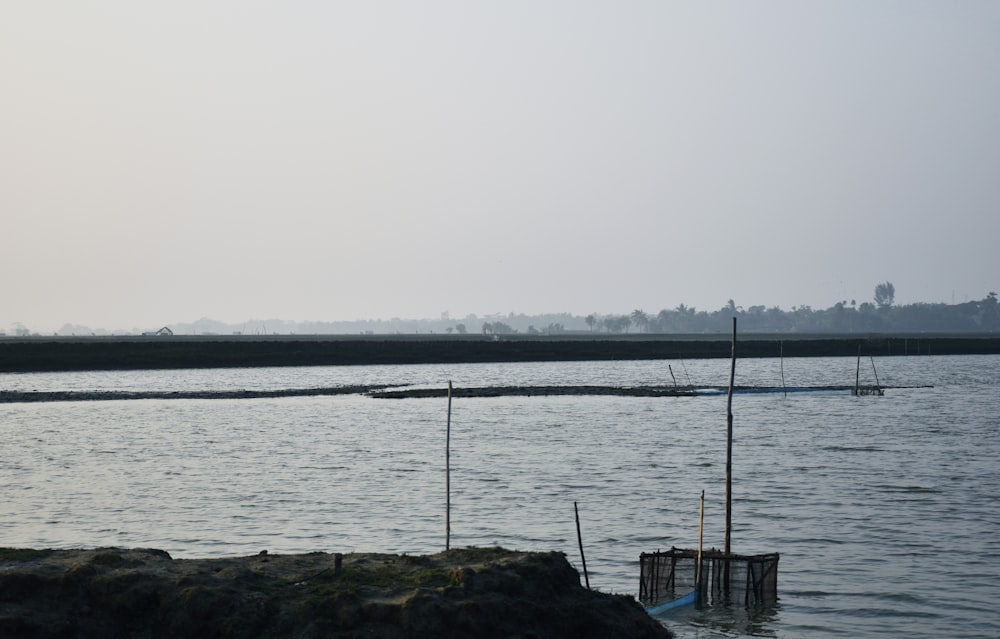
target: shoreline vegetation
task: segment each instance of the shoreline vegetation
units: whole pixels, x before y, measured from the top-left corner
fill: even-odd
[[[729,336],[723,334],[669,335],[664,334],[527,336],[429,335],[358,335],[190,336],[0,337],[0,373],[108,370],[268,367],[275,366],[330,366],[567,361],[654,360],[729,358],[732,346]],[[809,335],[808,334],[740,334],[738,348],[740,358],[785,357],[878,356],[1000,354],[1000,333],[959,334],[947,333]]]
[[[5,595],[0,611],[0,635],[8,639],[138,637],[166,637],[251,639],[261,637],[370,637],[376,639],[397,639],[405,637],[482,638],[520,637],[658,639],[672,635],[631,597],[587,590],[562,552],[520,552],[496,548],[465,548],[429,555],[307,553],[286,555],[260,554],[236,558],[174,559],[163,550],[106,548],[75,550],[41,550],[0,548],[0,589]]]

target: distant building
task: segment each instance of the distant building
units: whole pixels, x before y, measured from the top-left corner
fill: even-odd
[[[173,335],[173,331],[168,327],[165,326],[156,331],[146,331],[141,334],[144,336],[168,336]]]

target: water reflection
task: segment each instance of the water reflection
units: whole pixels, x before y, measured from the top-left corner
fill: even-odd
[[[676,635],[677,639],[709,637],[778,637],[776,628],[779,624],[780,602],[771,604],[748,607],[744,606],[719,604],[703,605],[671,611],[657,617]]]

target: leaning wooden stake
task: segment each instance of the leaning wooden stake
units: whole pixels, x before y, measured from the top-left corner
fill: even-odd
[[[448,401],[447,418],[446,441],[446,550],[450,550],[450,430],[451,414],[452,392],[452,383],[449,379],[448,386]]]
[[[574,501],[574,508],[578,541],[581,557],[582,566],[585,580],[586,588],[590,591],[589,579],[586,564],[582,540],[578,510],[576,501]]]

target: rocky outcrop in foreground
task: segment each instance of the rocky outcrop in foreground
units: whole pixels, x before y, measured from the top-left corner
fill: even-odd
[[[261,554],[242,558],[172,559],[165,551],[145,549],[48,550],[0,549],[0,636],[11,639],[30,638],[251,638],[262,637],[403,639],[420,637],[535,638],[663,638],[671,635],[630,597],[584,590],[577,573],[561,553],[527,553],[496,549],[468,548],[428,556],[314,553],[295,555]]]

